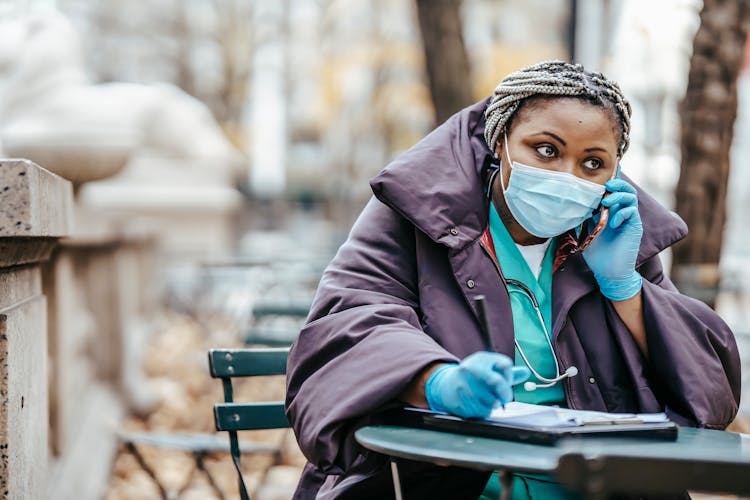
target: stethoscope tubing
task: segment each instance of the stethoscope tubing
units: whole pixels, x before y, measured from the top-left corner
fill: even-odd
[[[518,341],[514,337],[514,342],[519,354],[526,365],[535,377],[544,384],[537,384],[536,387],[550,387],[565,378],[571,376],[566,373],[560,373],[559,362],[555,351],[552,345],[551,337],[547,328],[539,305],[532,291],[523,283],[514,279],[504,278],[504,282],[509,295],[512,293],[521,293],[529,299],[534,308],[538,318],[554,361],[556,374],[554,378],[547,378],[538,373],[529,361]],[[511,290],[508,285],[515,286],[521,290]]]

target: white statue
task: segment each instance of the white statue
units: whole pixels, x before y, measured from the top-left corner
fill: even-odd
[[[123,167],[132,153],[146,150],[152,155],[204,162],[207,168],[228,168],[237,171],[245,164],[243,157],[227,140],[206,106],[174,86],[167,84],[110,83],[92,84],[85,75],[81,47],[76,33],[68,20],[59,13],[45,13],[0,23],[0,154],[29,157],[44,167],[57,172],[77,184],[110,176]]]

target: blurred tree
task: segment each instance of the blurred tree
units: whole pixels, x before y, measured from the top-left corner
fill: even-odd
[[[205,97],[209,103],[213,102],[214,111],[219,121],[224,124],[231,137],[238,134],[247,100],[248,88],[252,66],[252,54],[255,46],[263,40],[257,40],[253,27],[255,14],[255,0],[214,0],[213,5],[217,18],[217,24],[214,33],[217,49],[220,54],[222,71],[221,83],[215,90],[214,95]],[[267,36],[281,36],[280,29]]]
[[[460,11],[462,0],[415,0],[424,49],[428,81],[436,116],[436,122],[440,124],[457,111],[473,103],[470,67],[464,43]]]
[[[750,22],[750,3],[745,0],[705,0],[700,16],[700,26],[695,36],[685,99],[681,106],[681,149],[682,155],[680,175],[676,190],[676,209],[689,226],[690,233],[686,239],[675,246],[672,270],[672,278],[681,290],[714,306],[719,283],[719,262],[726,216],[726,200],[730,155],[735,120],[737,113],[737,78],[742,65],[744,47]]]
[[[174,5],[174,9],[168,25],[167,31],[173,36],[176,43],[176,47],[173,53],[172,62],[175,68],[175,84],[186,92],[195,96],[197,93],[195,78],[191,66],[191,59],[190,55],[193,48],[193,35],[188,16],[186,2],[178,2]]]

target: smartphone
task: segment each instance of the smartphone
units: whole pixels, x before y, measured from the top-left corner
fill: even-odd
[[[593,230],[578,240],[577,252],[582,252],[591,245],[594,240],[606,227],[608,220],[609,208],[604,206],[601,210],[599,221]]]
[[[586,235],[582,230],[578,243],[577,251],[581,252],[588,248],[597,236],[607,227],[609,212],[609,207],[601,207],[601,203],[599,208],[601,208],[599,220],[596,226]],[[618,164],[609,180],[617,178],[620,170],[620,165]]]

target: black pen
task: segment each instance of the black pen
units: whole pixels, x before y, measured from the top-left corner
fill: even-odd
[[[492,344],[488,318],[487,315],[485,305],[485,295],[478,295],[474,297],[477,310],[485,347],[487,351],[494,352]],[[503,410],[505,410],[505,404],[500,400],[500,404]]]

